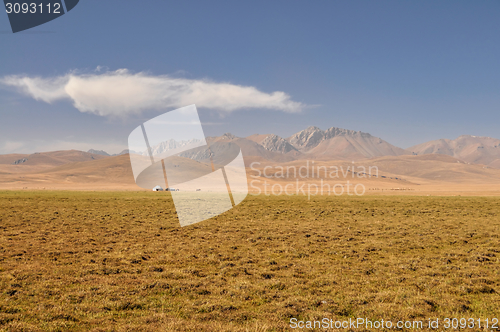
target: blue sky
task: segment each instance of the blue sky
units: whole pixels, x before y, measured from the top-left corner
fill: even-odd
[[[500,108],[500,1],[494,1],[195,1],[159,1],[82,0],[72,11],[55,20],[24,32],[12,35],[6,14],[0,16],[0,78],[13,77],[38,78],[46,84],[57,77],[98,78],[118,75],[116,70],[127,69],[124,77],[157,79],[168,88],[171,81],[180,80],[189,88],[201,82],[218,91],[221,83],[245,89],[232,110],[224,109],[224,96],[198,109],[207,135],[219,135],[227,131],[241,137],[256,133],[273,133],[286,137],[311,125],[326,129],[332,126],[368,132],[402,148],[439,138],[453,138],[466,134],[499,138]],[[64,97],[43,101],[4,83],[0,87],[0,153],[30,152],[60,149],[103,148],[113,153],[125,148],[128,135],[139,124],[182,103],[190,104],[191,93],[161,109],[147,104],[142,112],[118,113],[99,111],[100,103],[92,110],[74,104],[81,99]],[[257,91],[257,98],[248,98],[248,88]],[[81,96],[88,90],[82,85],[75,94]],[[272,94],[277,91],[285,93],[283,98]],[[276,102],[276,107],[267,107],[268,102]]]

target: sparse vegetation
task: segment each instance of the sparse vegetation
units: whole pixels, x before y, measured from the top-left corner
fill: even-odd
[[[459,317],[491,318],[497,316],[500,302],[500,271],[498,260],[500,253],[500,199],[481,197],[420,197],[414,196],[314,197],[309,202],[305,196],[249,196],[241,205],[213,219],[188,227],[180,228],[168,193],[133,192],[26,192],[5,191],[0,194],[0,331],[289,331],[289,318],[309,319],[359,317],[396,320]]]

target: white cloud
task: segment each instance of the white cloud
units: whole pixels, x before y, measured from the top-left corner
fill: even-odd
[[[68,98],[64,88],[67,81],[67,76],[43,79],[38,77],[31,78],[26,76],[8,76],[0,79],[1,83],[18,88],[22,92],[38,100],[44,101],[48,103],[59,99]]]
[[[0,83],[17,88],[21,92],[37,100],[41,100],[48,103],[64,99],[72,100],[74,105],[79,111],[97,114],[103,116],[122,116],[130,114],[136,114],[149,109],[159,109],[178,108],[195,103],[199,107],[225,112],[231,112],[239,109],[252,108],[279,110],[286,112],[300,112],[306,105],[292,100],[288,94],[279,91],[271,93],[265,93],[252,86],[243,86],[226,83],[219,83],[208,80],[196,80],[166,76],[155,76],[144,73],[130,73],[126,68],[112,72],[85,74],[71,73],[63,76],[46,78],[23,76],[7,76],[0,79]]]

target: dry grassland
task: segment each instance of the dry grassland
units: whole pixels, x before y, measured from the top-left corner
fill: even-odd
[[[390,320],[426,319],[432,317],[498,318],[500,299],[500,239],[500,199],[493,197],[419,197],[415,196],[313,197],[309,202],[305,196],[249,196],[241,205],[213,219],[185,228],[179,228],[169,194],[145,192],[0,192],[0,331],[290,331],[289,318],[309,319],[361,317]]]

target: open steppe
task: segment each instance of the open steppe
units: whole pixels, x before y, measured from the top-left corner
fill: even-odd
[[[467,163],[450,156],[449,155],[418,155],[386,156],[356,161],[336,160],[297,160],[276,162],[253,156],[245,156],[249,184],[253,181],[250,190],[255,193],[259,190],[263,193],[266,186],[269,190],[275,184],[283,187],[289,184],[296,186],[297,182],[320,185],[322,180],[332,187],[337,184],[345,186],[348,180],[352,185],[360,184],[364,186],[366,195],[370,194],[453,195],[463,195],[496,196],[500,195],[500,170],[483,165]],[[0,189],[17,190],[119,190],[133,191],[142,190],[135,184],[128,154],[109,157],[105,157],[80,151],[71,150],[37,154],[29,156],[21,155],[8,155],[0,156]],[[184,163],[180,161],[180,170],[189,169],[189,164],[192,160],[187,159]],[[278,176],[280,166],[285,170],[286,177]],[[21,160],[27,157],[27,161],[20,164],[12,164],[16,160]],[[306,177],[301,176],[307,168],[309,172]],[[150,186],[159,185],[164,186],[164,183],[158,183]],[[362,175],[363,171],[373,176]]]
[[[498,318],[500,299],[500,271],[498,260],[500,253],[500,199],[496,197],[356,196],[289,196],[251,196],[230,211],[195,225],[183,228],[179,226],[169,194],[148,192],[4,191],[0,193],[0,331],[289,331],[290,318],[306,320],[329,318],[337,320],[360,317],[376,320],[426,320],[430,318]]]

